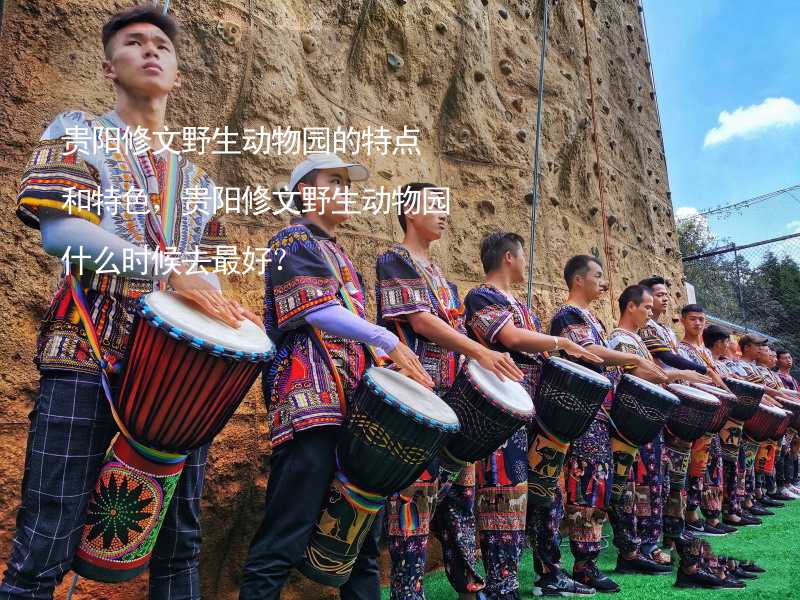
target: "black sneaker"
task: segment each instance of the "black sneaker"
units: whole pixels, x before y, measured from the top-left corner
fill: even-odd
[[[729,532],[720,528],[720,526],[715,526],[710,524],[706,521],[704,524],[703,532],[698,535],[717,537],[726,535]]]
[[[736,527],[751,526],[759,525],[761,522],[759,519],[751,518],[744,515],[738,515],[738,520],[732,520],[734,519],[726,515],[723,519],[723,523]]]
[[[739,560],[739,568],[747,572],[752,573],[763,573],[767,571],[752,561],[748,560]]]
[[[748,509],[749,513],[756,516],[772,516],[776,514],[774,512],[762,507],[757,504],[755,504]]]
[[[785,506],[784,503],[770,497],[766,496],[758,499],[757,502],[762,505],[771,508],[781,508]]]
[[[784,493],[779,491],[780,492],[776,492],[768,494],[767,495],[770,499],[781,502],[785,502],[797,499]]]
[[[701,535],[704,533],[704,526],[705,524],[703,520],[699,519],[695,521],[691,521],[687,519],[685,522],[685,527],[694,533]]]
[[[732,573],[735,578],[740,580],[745,579],[757,579],[757,574],[749,572],[744,570],[741,566],[737,566],[737,567]]]
[[[676,581],[674,586],[680,588],[709,589],[717,589],[723,587],[723,580],[702,568],[698,568],[693,574],[687,574],[679,567]]]
[[[573,577],[575,581],[587,586],[594,588],[597,592],[604,593],[615,593],[620,591],[619,586],[611,579],[599,571],[598,567],[594,564],[590,565],[578,571],[573,570]]]
[[[638,574],[651,575],[670,574],[672,571],[672,566],[660,564],[652,560],[641,554],[638,554],[630,559],[625,558],[621,555],[618,555],[616,570],[615,572],[622,574]]]
[[[569,577],[564,571],[560,569],[556,571],[542,575],[534,584],[533,591],[533,596],[540,597],[546,596],[555,597],[592,596],[595,594],[595,589],[581,584]]]
[[[747,525],[760,525],[764,522],[759,518],[750,513],[749,510],[743,510],[742,514],[739,518]]]
[[[726,534],[731,534],[735,533],[739,530],[735,527],[728,525],[721,520],[717,525],[713,526],[722,531]]]

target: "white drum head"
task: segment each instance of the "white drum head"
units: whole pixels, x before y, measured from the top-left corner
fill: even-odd
[[[552,361],[559,366],[578,373],[587,378],[593,380],[602,385],[609,386],[610,384],[609,379],[602,374],[589,368],[577,363],[560,357],[550,356],[548,360]]]
[[[668,396],[674,399],[677,404],[679,400],[675,395],[659,385],[653,383],[631,374],[626,374],[625,376],[632,379],[639,386],[648,390],[655,395]]]
[[[759,410],[769,413],[779,418],[784,418],[788,412],[780,408],[769,405],[763,404],[759,406]]]
[[[505,408],[509,412],[520,415],[529,416],[533,413],[533,403],[528,393],[520,383],[507,378],[503,382],[493,373],[485,369],[475,360],[469,360],[464,368],[467,369],[469,378],[476,387],[496,404]]]
[[[238,330],[216,319],[209,316],[197,309],[193,303],[180,297],[174,292],[155,291],[147,295],[144,301],[154,314],[170,325],[189,335],[233,352],[256,353],[272,352],[274,345],[264,331],[249,320],[244,320]]]
[[[716,397],[709,393],[687,385],[674,383],[668,385],[668,390],[675,394],[680,398],[683,397],[687,397],[702,401],[711,404],[719,404],[720,402]]]
[[[458,425],[459,421],[454,411],[440,398],[434,392],[408,377],[396,371],[381,367],[372,367],[366,371],[365,376],[370,378],[374,384],[399,403],[407,407],[409,411],[420,415],[428,419],[447,425]]]

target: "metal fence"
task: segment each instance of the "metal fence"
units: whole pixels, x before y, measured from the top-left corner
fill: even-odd
[[[758,332],[773,338],[776,345],[785,347],[792,352],[796,365],[795,372],[800,364],[800,232],[789,235],[744,245],[730,244],[683,258],[686,279],[694,288],[696,301],[704,306],[709,314],[727,322],[740,332]]]

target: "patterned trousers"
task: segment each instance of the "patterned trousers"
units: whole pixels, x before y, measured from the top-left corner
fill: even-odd
[[[70,567],[82,533],[88,504],[107,449],[117,430],[101,387],[99,376],[70,371],[48,371],[41,374],[39,394],[31,417],[22,485],[22,505],[18,511],[12,551],[0,589],[0,600],[46,600],[53,597],[54,590]],[[150,600],[199,600],[200,504],[208,446],[190,453],[162,527],[150,563]]]
[[[484,588],[483,580],[475,569],[477,558],[477,528],[474,510],[475,504],[475,466],[471,464],[463,469],[452,485],[445,483],[446,475],[440,476],[439,465],[430,467],[414,484],[388,501],[386,513],[388,532],[388,544],[391,561],[391,573],[390,596],[392,600],[424,600],[423,578],[426,570],[428,539],[432,532],[441,540],[446,573],[453,588],[460,593],[477,591]],[[415,514],[418,524],[415,530],[404,517],[409,514]],[[443,499],[439,499],[441,486],[446,486]]]
[[[523,428],[518,431],[487,459],[476,463],[477,496],[476,511],[481,552],[486,574],[486,585],[484,592],[488,600],[518,600],[520,596],[518,575],[519,563],[526,544],[527,480],[527,431]]]
[[[613,543],[621,553],[633,553],[643,545],[657,544],[660,540],[662,532],[662,516],[665,492],[663,458],[663,443],[662,434],[652,442],[641,447],[636,460],[630,471],[628,487],[620,503],[611,505],[609,514],[614,534]]]
[[[564,467],[565,490],[566,494],[565,517],[568,527],[571,550],[577,562],[595,561],[599,555],[603,524],[606,518],[606,511],[611,493],[612,465],[609,435],[609,427],[606,421],[595,420],[584,435],[573,441],[567,454]]]

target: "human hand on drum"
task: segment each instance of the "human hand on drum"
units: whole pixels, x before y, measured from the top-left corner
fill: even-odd
[[[569,339],[564,337],[558,337],[558,349],[562,350],[571,356],[596,364],[600,364],[604,362],[602,358],[591,352],[585,348]]]
[[[247,319],[256,324],[259,328],[263,329],[263,322],[253,313],[235,301],[225,297],[222,293],[200,274],[194,273],[185,273],[179,269],[172,272],[169,277],[168,283],[178,295],[196,304],[204,313],[219,320],[232,327],[239,329],[243,320]]]
[[[434,383],[432,379],[424,369],[416,354],[408,346],[401,342],[400,341],[392,351],[387,353],[392,360],[400,373],[416,381],[427,388],[433,388]]]
[[[492,372],[502,381],[508,378],[515,381],[521,381],[524,375],[516,365],[511,357],[509,353],[503,353],[491,350],[487,348],[481,347],[481,351],[474,357],[480,366]]]
[[[692,383],[712,384],[712,378],[706,375],[701,374],[695,371],[675,369],[667,372],[667,376],[670,383],[678,381],[686,381]]]
[[[660,384],[667,383],[669,379],[665,371],[654,362],[640,356],[636,356],[635,367],[635,375],[651,382]]]

